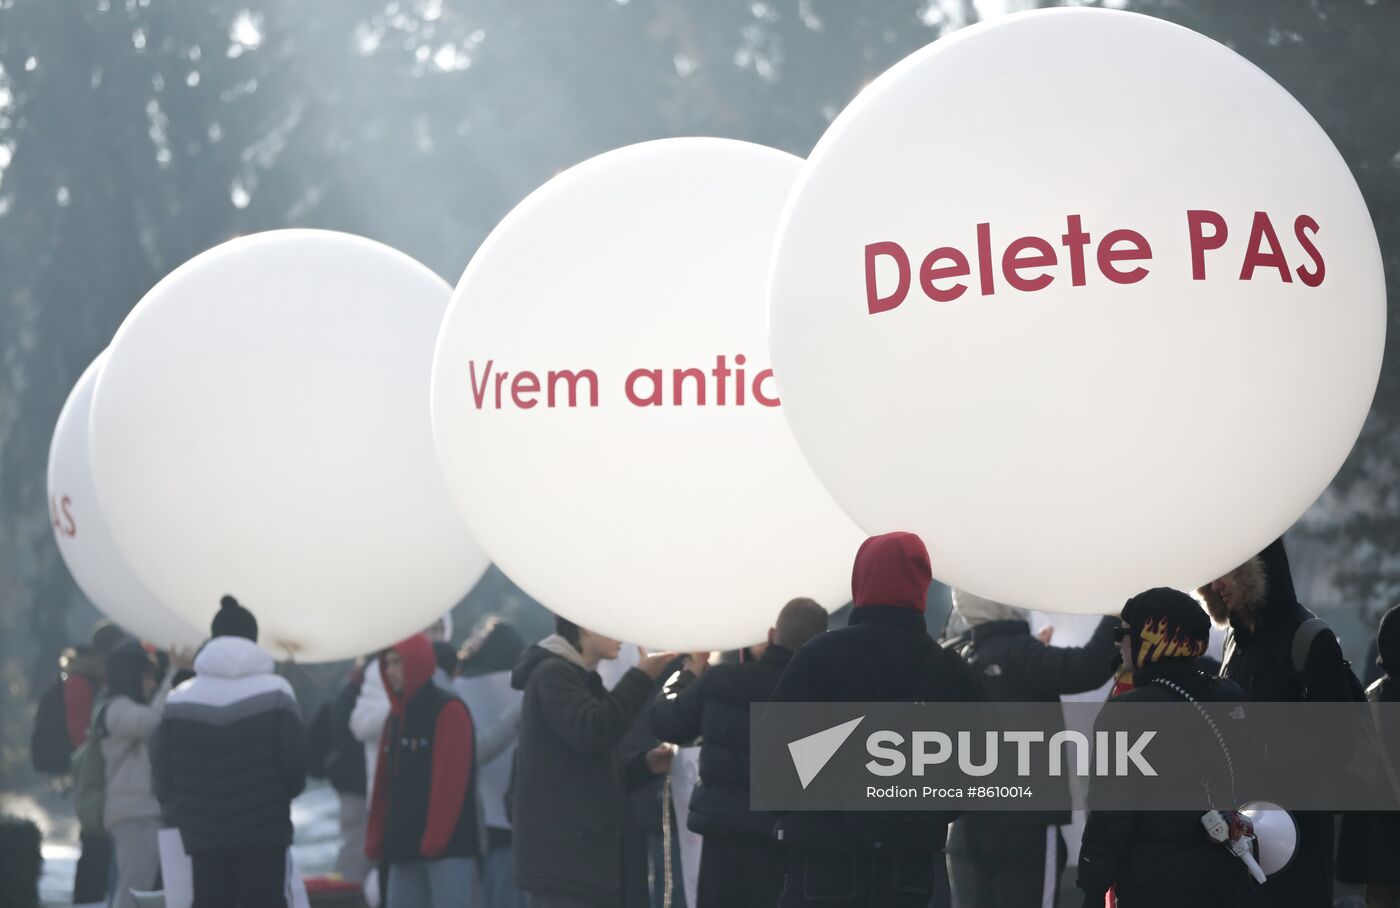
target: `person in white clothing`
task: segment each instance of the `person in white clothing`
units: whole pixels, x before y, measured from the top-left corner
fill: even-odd
[[[477,773],[478,797],[485,833],[482,867],[482,883],[486,908],[524,908],[524,897],[515,886],[512,862],[512,833],[505,802],[512,771],[523,694],[510,687],[510,672],[524,650],[523,640],[510,625],[492,617],[464,645],[454,684],[457,693],[466,703],[475,721],[490,727],[477,730]]]
[[[130,891],[153,889],[160,869],[157,836],[162,811],[153,789],[150,743],[159,726],[175,672],[192,664],[188,653],[173,652],[163,679],[157,682],[158,668],[153,656],[135,641],[122,644],[106,660],[107,702],[101,707],[102,749],[105,767],[104,825],[113,840],[118,880],[110,903],[113,908],[136,908]]]

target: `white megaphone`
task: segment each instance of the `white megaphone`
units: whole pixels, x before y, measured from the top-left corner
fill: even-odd
[[[1296,853],[1299,836],[1297,823],[1289,812],[1275,803],[1264,801],[1254,801],[1244,806],[1239,812],[1250,820],[1253,825],[1258,849],[1258,864],[1266,876],[1273,876],[1286,868]]]

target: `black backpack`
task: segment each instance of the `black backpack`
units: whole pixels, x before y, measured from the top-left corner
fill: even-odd
[[[1331,630],[1322,618],[1314,616],[1307,619],[1296,629],[1291,648],[1291,667],[1300,680],[1305,701],[1308,696],[1308,687],[1306,673],[1307,658],[1316,639],[1322,632]],[[1345,670],[1343,685],[1348,688],[1350,695],[1349,702],[1365,702],[1367,698],[1365,689],[1353,671],[1349,662],[1344,659],[1343,664]]]
[[[61,673],[58,678],[46,688],[39,701],[31,739],[31,758],[34,769],[39,772],[54,775],[67,775],[71,770],[71,760],[74,747],[68,732],[64,694],[64,678]]]

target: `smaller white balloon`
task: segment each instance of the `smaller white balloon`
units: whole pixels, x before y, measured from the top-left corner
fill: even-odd
[[[92,473],[89,442],[89,417],[94,387],[106,355],[104,351],[86,368],[71,392],[60,413],[51,442],[47,478],[51,524],[60,555],[81,591],[101,612],[136,637],[161,647],[199,645],[208,635],[162,605],[142,583],[120,553],[97,501]]]
[[[320,230],[284,230],[240,238],[203,253],[160,281],[128,316],[113,341],[94,393],[90,425],[96,490],[118,545],[149,590],[194,624],[206,625],[224,594],[234,595],[258,617],[261,643],[276,655],[307,662],[346,658],[380,649],[432,623],[471,589],[489,564],[450,501],[434,452],[429,406],[432,356],[451,289],[438,275],[397,250],[360,237]]]
[[[442,328],[433,375],[433,426],[449,486],[481,542],[505,573],[543,604],[594,631],[656,647],[692,651],[735,648],[759,642],[788,598],[808,595],[831,609],[849,599],[851,561],[862,536],[813,477],[785,424],[765,342],[767,265],[780,213],[802,161],[790,154],[747,143],[709,138],[678,138],[632,145],[599,156],[554,177],[511,212],[480,247],[459,283]]]

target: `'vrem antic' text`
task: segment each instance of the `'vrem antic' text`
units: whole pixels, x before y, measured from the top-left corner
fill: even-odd
[[[747,359],[743,354],[734,355],[732,368],[727,355],[716,356],[714,368],[636,368],[627,374],[622,390],[628,402],[635,407],[689,406],[742,407],[751,404],[766,407],[777,407],[781,404],[772,387],[773,370],[768,367],[753,373],[746,369]],[[480,370],[475,359],[468,363],[473,403],[476,409],[501,409],[511,406],[528,411],[543,403],[546,408],[593,408],[599,405],[599,376],[594,369],[550,370],[543,375],[529,370],[511,372],[496,369],[494,360],[488,360]]]

